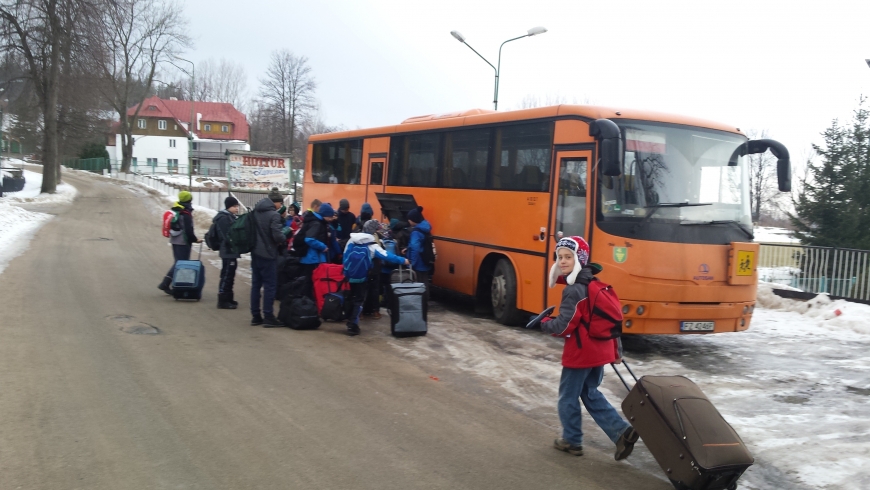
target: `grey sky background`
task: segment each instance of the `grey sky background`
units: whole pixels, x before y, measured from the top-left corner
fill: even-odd
[[[308,57],[318,83],[317,96],[325,122],[352,128],[394,124],[413,116],[476,108],[492,108],[493,70],[449,34],[458,29],[475,49],[496,65],[499,43],[537,26],[547,27],[548,33],[508,43],[503,49],[499,109],[516,109],[526,95],[622,108],[647,109],[689,115],[731,124],[742,129],[764,129],[788,146],[796,162],[806,155],[835,117],[847,121],[861,94],[870,95],[870,68],[863,60],[870,57],[870,1],[578,1],[537,0],[339,1],[190,0],[185,5],[195,46],[186,55],[194,61],[224,57],[243,64],[249,75],[248,96],[255,94],[272,50],[284,48]]]

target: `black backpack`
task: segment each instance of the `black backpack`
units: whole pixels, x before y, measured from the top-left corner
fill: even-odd
[[[346,318],[346,309],[347,303],[351,300],[345,295],[345,291],[338,290],[340,291],[327,293],[324,296],[324,301],[320,316],[325,320],[341,321]]]
[[[420,232],[424,235],[424,239],[421,252],[421,258],[425,265],[427,265],[434,273],[434,267],[437,257],[437,253],[431,233]]]
[[[205,234],[204,239],[206,245],[210,249],[215,251],[219,251],[223,240],[220,239],[218,230],[216,224],[217,215],[216,215],[207,233]]]
[[[281,303],[281,307],[277,318],[288,327],[295,330],[309,330],[316,329],[320,326],[321,322],[318,316],[316,303],[308,297],[293,297],[284,299]]]

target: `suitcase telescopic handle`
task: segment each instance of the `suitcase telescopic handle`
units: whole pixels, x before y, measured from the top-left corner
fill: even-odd
[[[198,255],[198,259],[196,260],[200,261],[201,259],[202,249],[203,245],[203,241],[200,241],[200,245]]]
[[[617,368],[615,363],[611,363],[612,368],[628,391],[630,392],[631,390],[626,381],[621,374]],[[622,363],[626,368],[629,373],[630,373],[636,384],[638,381],[638,379],[624,359],[623,358]]]

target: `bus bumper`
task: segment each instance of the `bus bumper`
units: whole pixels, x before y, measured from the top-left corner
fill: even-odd
[[[750,302],[720,303],[714,304],[679,303],[635,302],[623,300],[623,334],[677,334],[733,332],[746,330],[749,326],[755,304],[754,300]],[[713,322],[714,330],[691,330],[687,331],[683,329],[684,322]]]

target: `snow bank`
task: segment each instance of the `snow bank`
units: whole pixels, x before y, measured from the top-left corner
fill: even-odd
[[[855,303],[844,300],[832,300],[827,293],[818,294],[815,298],[805,301],[783,298],[773,293],[774,289],[798,290],[784,285],[765,283],[759,283],[757,298],[757,304],[762,307],[773,310],[795,312],[818,321],[824,328],[836,331],[848,331],[859,334],[870,336],[870,305]]]
[[[77,192],[75,188],[68,184],[62,184],[58,186],[56,194],[40,194],[42,179],[42,174],[24,170],[26,182],[23,190],[18,192],[5,194],[0,200],[0,274],[4,270],[10,261],[25,251],[31,238],[42,225],[51,219],[52,215],[44,213],[29,211],[15,205],[23,203],[42,204],[63,204],[72,202]]]
[[[9,262],[26,250],[30,239],[43,224],[53,217],[48,214],[28,211],[16,206],[6,203],[0,203],[0,275],[4,271]]]
[[[192,182],[187,175],[163,174],[156,174],[150,175],[144,174],[142,175],[169,184],[186,187],[190,184],[194,188],[227,188],[227,180],[224,178],[218,178],[194,176]]]
[[[800,244],[800,241],[792,236],[792,231],[784,228],[770,227],[755,227],[753,231],[755,242],[768,243]]]
[[[24,170],[25,186],[21,191],[10,193],[4,193],[4,197],[0,199],[0,203],[29,203],[52,204],[62,204],[72,202],[77,192],[73,186],[63,183],[58,185],[55,194],[40,194],[42,183],[42,174],[34,172],[28,170]]]

